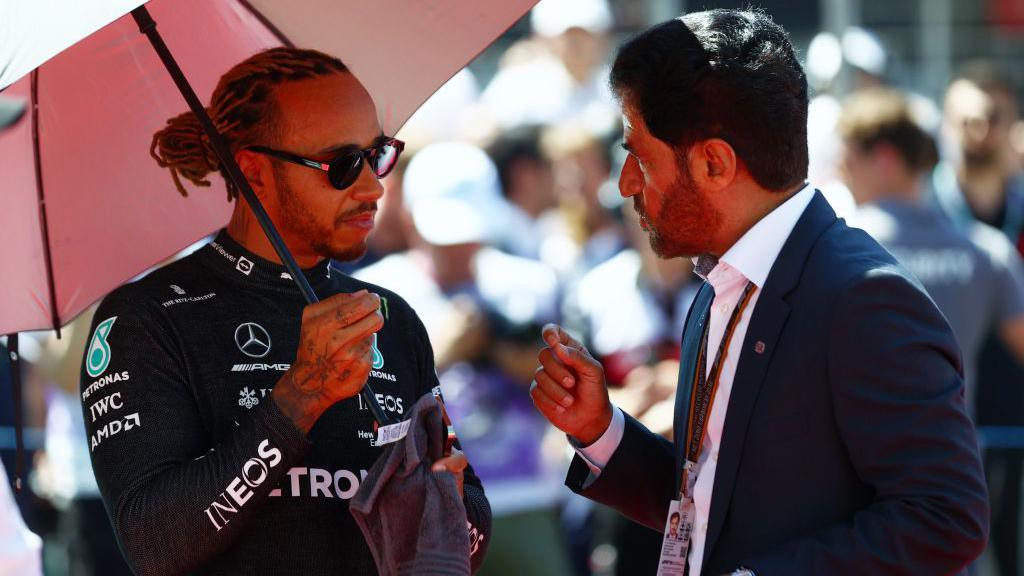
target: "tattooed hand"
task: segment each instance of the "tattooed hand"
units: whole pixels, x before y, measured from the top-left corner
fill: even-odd
[[[383,325],[383,317],[379,310],[380,298],[375,294],[362,290],[352,294],[339,294],[304,308],[299,346],[294,363],[278,382],[272,393],[274,400],[285,414],[306,434],[324,411],[337,402],[357,395],[365,384],[372,364],[372,337]]]

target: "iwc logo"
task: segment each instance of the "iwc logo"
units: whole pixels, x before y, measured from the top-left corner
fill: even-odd
[[[89,345],[86,361],[86,368],[87,374],[91,377],[96,378],[103,374],[109,365],[111,358],[111,351],[107,342],[107,338],[117,317],[111,317],[98,324]]]
[[[248,356],[255,358],[260,358],[266,356],[269,352],[271,348],[271,342],[269,334],[263,327],[256,323],[248,322],[237,326],[234,336],[236,344],[241,351]]]

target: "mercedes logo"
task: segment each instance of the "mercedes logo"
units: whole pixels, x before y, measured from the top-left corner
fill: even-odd
[[[251,357],[260,358],[267,355],[271,348],[271,342],[269,334],[263,327],[256,323],[250,322],[241,324],[237,327],[234,335],[237,346],[243,353]]]

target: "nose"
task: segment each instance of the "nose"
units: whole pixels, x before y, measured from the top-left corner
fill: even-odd
[[[384,189],[380,180],[376,178],[368,164],[364,162],[359,176],[352,187],[351,199],[363,202],[375,202],[384,196]]]
[[[621,196],[628,199],[642,192],[643,188],[643,176],[640,170],[638,161],[632,155],[628,155],[625,161],[621,171],[618,184]]]

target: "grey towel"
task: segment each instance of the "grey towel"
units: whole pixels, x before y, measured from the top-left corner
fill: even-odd
[[[373,555],[381,576],[415,575],[470,575],[470,547],[466,510],[453,475],[447,472],[431,472],[430,467],[442,455],[445,431],[439,406],[432,394],[425,394],[413,407],[410,428],[405,438],[389,446],[373,466],[350,503],[350,512],[359,526]]]

